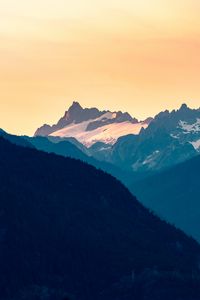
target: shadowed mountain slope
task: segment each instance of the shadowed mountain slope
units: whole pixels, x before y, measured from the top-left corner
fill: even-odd
[[[182,233],[149,213],[123,185],[111,176],[97,170],[93,167],[79,161],[27,148],[14,145],[0,137],[0,263],[1,267],[0,278],[0,293],[2,299],[27,300],[39,299],[56,300],[73,299],[82,300],[107,299],[112,300],[153,299],[196,300],[200,298],[199,279],[199,267],[200,247],[195,241],[187,237]]]
[[[200,170],[200,156],[198,156],[153,176],[132,184],[131,189],[139,198],[142,203],[154,211],[160,216],[183,230],[188,234],[200,241]]]

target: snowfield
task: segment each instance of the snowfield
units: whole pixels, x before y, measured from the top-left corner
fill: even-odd
[[[108,112],[96,119],[85,121],[81,123],[77,124],[71,124],[60,130],[54,132],[49,136],[66,137],[73,137],[86,146],[89,147],[95,143],[100,141],[101,142],[109,144],[114,144],[120,136],[124,136],[130,134],[139,134],[141,128],[147,128],[149,124],[142,122],[136,123],[132,123],[129,121],[118,123],[114,123],[107,125],[102,126],[90,131],[86,131],[87,127],[91,122],[100,121],[104,119],[113,119],[116,117],[115,113]]]

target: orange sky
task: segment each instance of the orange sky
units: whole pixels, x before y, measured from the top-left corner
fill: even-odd
[[[182,102],[186,102],[192,107],[200,107],[200,20],[199,16],[200,0],[120,0],[72,0],[0,0],[0,97],[1,101],[0,118],[0,126],[9,132],[21,134],[33,134],[36,128],[45,122],[54,123],[64,112],[73,100],[77,100],[84,106],[95,106],[105,109],[129,111],[132,115],[140,119],[154,115],[161,110],[177,108]]]

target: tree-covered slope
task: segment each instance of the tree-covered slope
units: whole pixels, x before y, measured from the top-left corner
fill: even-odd
[[[114,300],[151,299],[196,300],[200,298],[199,277],[199,267],[200,247],[195,241],[151,214],[140,204],[122,184],[112,177],[82,162],[60,156],[14,145],[0,137],[0,291],[1,299],[24,300],[40,299],[55,300],[73,299],[84,300],[105,299]]]

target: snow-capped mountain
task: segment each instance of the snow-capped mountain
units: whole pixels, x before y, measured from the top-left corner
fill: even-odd
[[[105,152],[97,151],[99,149],[95,149],[94,156],[108,161],[119,166],[136,171],[151,171],[160,170],[169,167],[192,157],[200,153],[200,109],[189,109],[185,103],[177,110],[173,110],[172,112],[166,111],[159,113],[145,130],[141,130],[140,134],[136,136],[135,135],[131,135],[119,138],[113,147]]]
[[[159,127],[165,128],[165,130],[169,133],[172,138],[176,139],[182,144],[189,143],[193,146],[195,150],[200,151],[199,144],[200,146],[200,109],[191,109],[185,104],[183,104],[180,108],[179,110],[173,110],[172,112],[166,111],[157,115],[153,123],[155,123],[155,131]],[[153,128],[154,126],[151,126],[150,131],[151,133],[151,128]]]
[[[74,137],[80,142],[88,147],[96,143],[97,142],[101,142],[112,145],[116,142],[119,137],[124,136],[130,134],[138,134],[142,128],[147,128],[152,119],[150,118],[144,121],[140,122],[136,119],[132,118],[130,114],[120,112],[100,111],[95,108],[82,108],[78,102],[73,102],[72,106],[66,111],[64,115],[58,122],[58,123],[52,126],[48,125],[44,125],[36,131],[35,136],[51,136],[64,138],[69,137]]]
[[[140,122],[136,119],[131,117],[128,113],[104,111],[100,111],[96,108],[82,108],[79,103],[75,102],[58,122],[54,126],[45,125],[38,129],[35,134],[37,136],[44,136],[64,138],[73,137],[81,143],[88,147],[87,152],[92,156],[99,160],[106,161],[126,170],[137,172],[155,171],[167,168],[192,157],[200,153],[200,109],[190,109],[185,103],[177,110],[160,112],[154,119],[148,119],[144,122]]]

